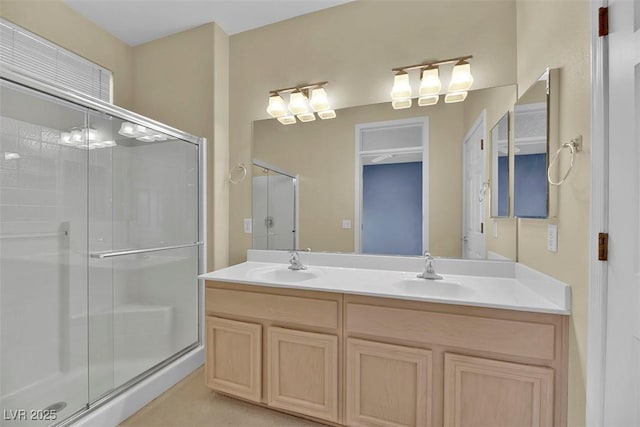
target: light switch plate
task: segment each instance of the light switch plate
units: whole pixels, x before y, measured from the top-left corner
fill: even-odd
[[[250,234],[251,232],[252,234],[252,218],[244,218],[243,221],[243,225],[244,233]]]
[[[493,223],[493,237],[497,239],[498,237],[498,222],[494,220]]]
[[[350,219],[343,219],[342,222],[342,228],[345,229],[350,229],[352,228],[352,224]]]
[[[555,224],[548,224],[547,237],[547,249],[551,252],[557,253],[558,239],[558,226]]]

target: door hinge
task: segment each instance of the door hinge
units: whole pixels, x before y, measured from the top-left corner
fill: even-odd
[[[485,149],[484,148],[484,140],[482,139],[480,140],[481,150]]]
[[[601,261],[607,261],[608,259],[608,233],[599,233],[598,236],[598,260]]]
[[[484,223],[481,223],[480,226],[480,233],[483,234],[484,232]]]
[[[598,35],[601,37],[607,36],[609,33],[609,20],[608,7],[600,7],[598,13]]]

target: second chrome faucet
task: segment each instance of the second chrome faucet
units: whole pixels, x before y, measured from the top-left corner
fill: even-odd
[[[444,278],[435,272],[434,263],[434,259],[429,252],[425,252],[424,257],[425,255],[425,268],[423,272],[418,274],[417,277],[419,278],[431,280],[439,280]]]

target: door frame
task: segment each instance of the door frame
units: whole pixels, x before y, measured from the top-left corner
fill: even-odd
[[[362,154],[373,154],[374,151],[365,152],[361,151],[362,141],[362,135],[365,130],[380,129],[421,125],[422,131],[422,219],[422,242],[423,252],[429,251],[429,175],[430,171],[429,162],[429,116],[422,116],[422,117],[356,124],[355,129],[355,175],[354,214],[354,249],[355,253],[361,253],[362,249],[362,185],[363,181],[362,176],[363,171]],[[404,149],[387,149],[385,150],[374,150],[378,154],[402,152]]]
[[[466,166],[466,144],[475,131],[479,128],[481,128],[485,147],[487,140],[486,111],[484,108],[465,135],[462,142],[462,213],[461,242],[461,258],[465,259],[466,248],[465,235],[465,231],[467,214],[465,206]],[[484,207],[482,210],[482,221],[485,225],[485,229],[483,233],[484,243],[484,251],[485,259],[487,254],[486,245],[486,223],[487,217],[486,206],[487,194],[483,203],[485,203]],[[482,164],[483,174],[483,185],[487,185],[487,193],[490,186],[487,180],[487,159],[485,154]]]
[[[589,236],[589,290],[587,340],[586,419],[586,426],[596,427],[604,425],[605,367],[606,357],[607,327],[608,262],[598,261],[598,232],[608,232],[608,187],[609,183],[608,148],[608,39],[598,36],[599,8],[608,6],[607,0],[592,0],[591,5],[591,70],[592,74],[591,97],[591,198]]]

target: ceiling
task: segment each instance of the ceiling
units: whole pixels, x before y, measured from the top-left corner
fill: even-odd
[[[129,45],[134,46],[207,23],[216,22],[227,34],[231,35],[345,3],[352,0],[64,0],[68,5],[93,22]]]

